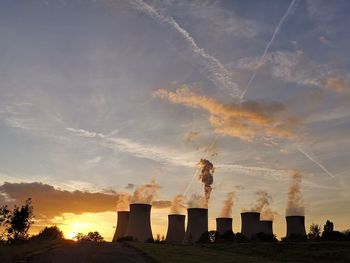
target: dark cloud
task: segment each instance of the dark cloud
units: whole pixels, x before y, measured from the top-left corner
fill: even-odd
[[[83,191],[68,191],[59,189],[47,184],[39,183],[41,182],[25,183],[10,183],[6,182],[0,186],[0,198],[1,204],[6,204],[11,205],[24,203],[27,198],[32,198],[36,220],[47,219],[51,219],[64,213],[72,213],[76,214],[89,213],[95,213],[122,210],[128,210],[129,203],[131,197],[126,193],[118,193],[114,191],[93,192]],[[152,201],[153,208],[163,209],[171,207],[171,201],[161,200],[157,201]]]
[[[55,188],[50,185],[37,182],[29,183],[8,183],[6,182],[0,186],[0,193],[6,196],[6,203],[10,205],[13,204],[22,204],[28,197],[32,198],[34,208],[34,212],[37,219],[44,218],[51,218],[64,213],[68,213],[81,214],[87,212],[95,213],[99,212],[116,211],[117,201],[116,194],[103,193],[99,192],[95,193],[84,191],[74,191],[72,192]]]

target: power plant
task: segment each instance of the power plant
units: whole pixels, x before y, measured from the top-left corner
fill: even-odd
[[[260,232],[260,213],[258,212],[242,212],[241,215],[241,233],[246,237],[250,239],[256,234]]]
[[[125,237],[126,235],[129,219],[129,211],[118,211],[117,214],[117,224],[115,234],[114,234],[112,242],[116,242],[119,238]]]
[[[175,244],[182,244],[183,241],[185,236],[185,215],[177,214],[171,214],[169,215],[168,216],[168,228],[166,238],[166,243]]]
[[[223,235],[227,232],[232,232],[232,225],[233,219],[231,218],[226,218],[222,217],[220,218],[216,218],[216,231],[219,235]]]
[[[194,243],[198,241],[203,234],[208,232],[208,209],[204,208],[187,208],[188,217],[186,231],[185,230],[185,215],[177,214],[172,214],[168,215],[168,227],[165,242],[171,244]],[[151,210],[152,205],[146,204],[136,203],[130,205],[130,211],[117,211],[117,223],[116,230],[113,237],[112,243],[123,237],[131,237],[136,241],[145,242],[153,239],[150,220]],[[261,232],[268,235],[273,235],[273,220],[260,220],[260,212],[241,212],[241,232],[246,238],[250,239],[255,235]],[[306,236],[305,223],[305,216],[286,216],[286,220],[287,228],[286,237],[290,238],[294,236]],[[233,232],[232,224],[234,219],[230,217],[220,217],[216,219],[216,232],[221,236],[228,232]]]
[[[194,243],[198,241],[202,235],[204,233],[208,232],[208,209],[202,208],[188,208],[187,210],[188,214],[188,218],[186,231],[184,241],[184,243]]]
[[[260,228],[259,232],[261,232],[268,235],[273,235],[273,221],[271,220],[261,220],[260,223]]]
[[[138,241],[144,242],[149,240],[153,240],[153,237],[151,228],[150,217],[151,209],[151,205],[147,204],[141,204],[137,203],[135,204],[130,204],[130,212],[128,225],[126,233],[126,236],[129,236],[133,238]]]
[[[305,225],[305,217],[303,216],[286,216],[287,230],[286,237],[288,238],[292,236],[306,236]]]

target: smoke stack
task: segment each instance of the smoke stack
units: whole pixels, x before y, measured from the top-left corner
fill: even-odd
[[[139,204],[130,204],[130,212],[129,221],[127,229],[126,236],[130,236],[139,241],[144,242],[148,240],[153,239],[151,227],[150,220],[151,205],[147,204],[141,204],[137,203]]]
[[[306,236],[305,225],[305,217],[303,216],[286,216],[287,230],[287,232],[286,237],[288,238],[292,236]]]
[[[129,211],[118,211],[117,216],[117,225],[116,229],[112,242],[116,242],[119,238],[125,237],[126,235],[129,219]]]
[[[241,233],[246,237],[250,239],[256,234],[260,232],[260,213],[258,212],[242,212],[241,215],[242,224],[241,227]]]
[[[193,243],[197,242],[202,235],[203,233],[208,232],[208,209],[202,208],[189,208],[187,209],[188,213],[188,218],[187,227],[185,235],[184,243]]]
[[[185,215],[175,214],[172,214],[168,215],[168,228],[166,238],[166,242],[172,244],[182,244],[185,234]]]
[[[260,223],[260,228],[259,232],[261,232],[268,235],[273,235],[273,221],[271,220],[261,220]]]
[[[233,219],[231,218],[226,218],[220,217],[222,218],[216,218],[216,231],[217,231],[219,235],[223,235],[227,232],[229,231],[232,232],[232,223]]]

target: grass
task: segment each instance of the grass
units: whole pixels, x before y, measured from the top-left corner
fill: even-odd
[[[127,242],[128,245],[133,247],[147,255],[156,262],[161,263],[175,263],[179,262],[184,263],[204,262],[209,263],[224,263],[228,262],[233,263],[237,262],[252,263],[258,262],[263,263],[283,262],[290,263],[307,263],[350,262],[350,242],[316,242],[294,243],[230,243],[195,245],[185,245],[181,246],[162,244],[141,243],[135,242]],[[26,262],[27,258],[40,254],[51,249],[66,245],[70,247],[76,243],[68,241],[48,241],[44,242],[29,242],[24,244],[8,246],[6,245],[0,245],[0,263],[17,262]]]
[[[174,263],[178,262],[187,263],[197,262],[216,263],[224,263],[228,262],[232,263],[239,262],[250,263],[248,262],[270,263],[274,262],[307,263],[350,262],[350,242],[316,242],[294,243],[243,243],[221,244],[212,244],[189,246],[180,246],[161,244],[140,243],[134,242],[128,242],[129,245],[147,254],[157,262],[162,263]]]
[[[10,245],[0,244],[0,262],[2,263],[15,262],[26,262],[25,259],[33,255],[38,254],[39,254],[48,250],[51,249],[61,246],[63,243],[68,241],[53,241],[37,242],[33,241],[25,243],[21,244],[15,245]]]

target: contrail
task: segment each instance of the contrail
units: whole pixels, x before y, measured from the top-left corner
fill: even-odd
[[[264,50],[264,51],[254,67],[254,70],[249,80],[246,88],[242,93],[240,97],[240,101],[242,101],[243,100],[246,93],[249,89],[251,85],[251,84],[254,80],[256,75],[256,71],[262,64],[268,51],[274,40],[282,25],[286,19],[289,15],[293,7],[297,1],[298,0],[292,0],[288,8],[275,29],[270,40],[267,44]]]
[[[321,162],[317,160],[309,154],[302,149],[299,144],[296,144],[297,148],[299,151],[300,152],[305,155],[308,159],[317,165],[328,175],[333,178],[335,178],[335,176],[325,168]]]
[[[179,33],[186,42],[190,48],[195,54],[200,56],[204,65],[209,73],[208,77],[219,89],[223,89],[229,93],[233,97],[238,97],[240,92],[237,84],[232,81],[231,74],[219,60],[213,56],[207,53],[201,48],[198,45],[195,40],[184,28],[180,26],[174,18],[163,14],[150,5],[141,0],[135,0],[132,2],[135,8],[141,11],[162,24],[167,24],[172,27],[175,31]]]

